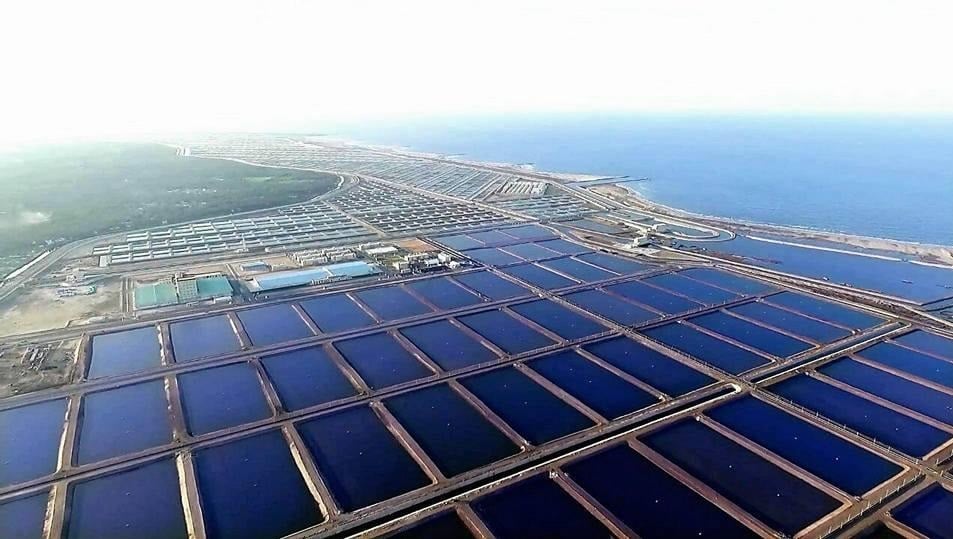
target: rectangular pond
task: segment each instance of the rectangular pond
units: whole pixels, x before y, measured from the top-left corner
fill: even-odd
[[[533,264],[524,264],[522,265],[508,267],[502,270],[506,273],[525,282],[543,289],[550,290],[572,286],[579,283],[578,282]]]
[[[474,535],[455,511],[449,510],[434,516],[425,518],[419,521],[414,521],[401,528],[392,535],[387,535],[391,539],[473,539]]]
[[[90,365],[88,369],[87,378],[92,379],[141,372],[159,367],[161,363],[159,334],[155,326],[148,326],[140,328],[92,336]]]
[[[314,336],[314,334],[295,309],[289,304],[277,304],[264,307],[235,311],[253,345],[262,346],[301,339]]]
[[[540,245],[533,243],[522,243],[500,248],[506,252],[528,261],[534,261],[563,256],[562,253],[548,249]]]
[[[463,234],[458,234],[456,235],[452,235],[442,236],[434,238],[438,242],[452,249],[459,250],[463,250],[484,247],[484,243],[474,239],[467,235]]]
[[[323,478],[339,507],[347,513],[431,484],[431,480],[398,442],[372,409],[366,406],[358,406],[300,423],[297,427]]]
[[[576,256],[578,259],[621,275],[629,275],[649,270],[653,267],[643,264],[618,256],[600,252],[593,252]]]
[[[710,284],[743,295],[758,295],[772,291],[775,288],[768,284],[760,281],[743,277],[730,273],[709,268],[691,268],[678,272],[679,275]]]
[[[552,238],[556,236],[554,232],[544,227],[534,224],[530,224],[507,228],[500,229],[501,232],[518,239],[533,240]]]
[[[383,320],[393,320],[430,313],[433,310],[397,286],[384,287],[353,292],[358,298]]]
[[[470,504],[472,508],[495,536],[501,539],[511,538],[516,539],[535,537],[553,539],[600,538],[613,537],[609,530],[559,486],[544,475],[538,475],[483,496]]]
[[[511,254],[496,248],[483,248],[466,251],[465,255],[470,258],[480,263],[491,266],[501,266],[524,262],[523,259]]]
[[[581,308],[609,319],[619,324],[628,326],[637,325],[660,317],[658,314],[600,290],[595,289],[567,294],[562,298]]]
[[[460,379],[461,384],[474,394],[516,431],[532,444],[539,445],[568,435],[594,425],[593,421],[525,375],[511,366],[482,374]]]
[[[539,265],[566,275],[582,282],[595,282],[613,278],[619,275],[609,272],[598,267],[569,257],[539,262]]]
[[[466,289],[447,277],[439,277],[417,281],[409,282],[403,285],[441,309],[454,309],[477,304],[483,301],[480,297]]]
[[[586,351],[670,396],[676,397],[706,386],[715,383],[714,379],[678,361],[641,344],[627,337],[617,337],[584,346]]]
[[[563,338],[569,340],[579,339],[607,331],[609,329],[589,317],[576,312],[549,299],[539,300],[510,306],[509,309],[549,330]]]
[[[190,434],[199,435],[271,417],[272,412],[264,396],[257,370],[251,364],[242,362],[219,367],[190,372],[178,375],[178,381],[184,413]]]
[[[713,305],[738,300],[741,296],[723,289],[683,276],[677,273],[668,273],[647,278],[642,281],[682,295],[704,304]]]
[[[516,237],[508,235],[501,231],[497,230],[491,230],[487,231],[469,233],[468,236],[487,245],[492,245],[513,243],[519,240]]]
[[[812,348],[812,344],[743,320],[721,311],[717,311],[687,319],[687,321],[693,324],[728,337],[736,341],[775,356],[785,358]]]
[[[488,340],[508,354],[517,354],[555,344],[553,340],[514,318],[510,315],[499,310],[491,310],[456,318],[461,322]]]
[[[431,376],[435,373],[415,357],[391,335],[387,333],[374,334],[335,342],[334,346],[367,384],[371,389],[379,389],[398,384]]]
[[[769,359],[742,348],[679,323],[675,322],[643,331],[645,335],[668,346],[732,374],[739,374],[760,366],[770,363]]]
[[[316,346],[262,357],[261,363],[269,379],[274,387],[285,410],[293,411],[342,399],[356,395],[357,391],[348,379],[333,361],[322,347]]]
[[[839,507],[841,502],[697,421],[689,419],[665,427],[640,438],[644,443],[748,512],[772,528],[791,537]]]
[[[171,323],[169,327],[175,361],[180,363],[240,351],[241,345],[228,317],[224,315],[213,316]]]
[[[953,512],[953,493],[939,484],[935,484],[926,488],[908,500],[891,511],[891,517],[928,537],[953,537],[953,521],[950,517]]]
[[[806,338],[821,343],[829,343],[849,336],[853,333],[846,329],[760,302],[754,302],[729,308],[729,311],[740,315]]]
[[[409,340],[445,371],[451,371],[498,359],[498,355],[466,333],[461,329],[445,319],[433,322],[407,327],[400,329],[400,333]]]
[[[902,371],[953,389],[953,363],[932,357],[889,342],[881,342],[855,353],[855,355],[897,370]]]
[[[433,461],[445,476],[452,477],[516,454],[521,451],[514,443],[493,425],[473,406],[447,385],[441,384],[388,398],[384,401],[385,405]]]
[[[791,292],[783,292],[763,298],[766,302],[816,318],[849,328],[861,330],[874,327],[884,322],[882,318],[839,304],[822,300],[808,295]]]
[[[67,399],[56,399],[39,403],[26,405],[0,411],[0,462],[0,487],[24,482],[48,475],[56,471],[60,442],[66,420]]]
[[[712,419],[749,439],[853,496],[861,496],[876,486],[903,471],[902,467],[881,457],[830,432],[796,417],[758,399],[749,396],[738,399],[704,412]]]
[[[551,250],[564,254],[577,255],[591,252],[591,249],[576,243],[568,241],[564,239],[559,238],[551,240],[537,242],[537,244]]]
[[[278,538],[322,522],[325,517],[308,489],[292,457],[289,447],[280,431],[273,430],[195,451],[194,458],[198,486],[207,536],[211,538],[245,539]]]
[[[475,291],[486,297],[492,301],[507,299],[524,296],[530,293],[527,289],[513,282],[486,271],[479,271],[453,276],[454,280]]]
[[[636,386],[571,350],[567,350],[528,362],[527,365],[564,391],[576,398],[605,418],[612,420],[660,402],[655,396]]]
[[[376,323],[371,316],[344,294],[326,295],[302,301],[299,303],[302,308],[320,330],[325,333],[333,333],[372,326]]]
[[[668,539],[685,537],[754,538],[758,536],[712,503],[653,464],[647,459],[624,444],[620,444],[562,467],[579,486],[640,537],[646,539]],[[620,485],[645,485],[647,488],[620,488]]]
[[[178,472],[173,459],[163,459],[128,470],[75,483],[71,486],[69,496],[69,515],[64,536],[69,539],[130,539],[153,538],[187,539],[189,535],[186,525],[180,494]]]
[[[799,375],[768,387],[769,391],[819,413],[835,422],[846,426],[914,457],[922,457],[950,439],[950,434],[905,415],[804,375]]]
[[[83,398],[76,456],[77,463],[81,465],[166,444],[172,441],[170,415],[163,380],[155,380],[86,394]]]
[[[12,539],[40,539],[44,537],[44,525],[50,492],[45,491],[41,493],[0,502],[0,537]]]
[[[944,357],[953,361],[953,339],[943,337],[936,334],[921,330],[917,330],[892,339],[898,343],[929,353]]]
[[[703,308],[704,305],[637,281],[632,281],[606,286],[606,290],[661,312],[672,315]]]

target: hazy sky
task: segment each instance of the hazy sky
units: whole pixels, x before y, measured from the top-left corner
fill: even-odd
[[[3,77],[0,83],[0,141],[11,142],[35,137],[178,130],[315,129],[343,119],[533,111],[685,111],[953,113],[953,30],[953,2],[800,0],[784,2],[762,0],[581,2],[443,1],[186,2],[164,1],[72,2],[10,1],[0,7],[0,46]]]

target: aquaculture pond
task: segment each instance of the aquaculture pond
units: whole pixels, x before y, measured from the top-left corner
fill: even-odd
[[[227,316],[223,315],[214,316],[171,323],[170,328],[171,341],[176,362],[185,362],[207,357],[216,356],[241,350],[240,342]]]
[[[907,348],[888,342],[881,342],[855,353],[855,355],[890,368],[905,372],[953,389],[953,363],[911,350]]]
[[[140,372],[159,367],[161,363],[159,335],[154,325],[141,328],[103,334],[93,336],[91,343],[92,352],[87,377],[91,379]]]
[[[282,405],[286,410],[293,411],[349,397],[357,394],[357,390],[329,356],[322,347],[311,347],[262,357],[262,365],[277,393]],[[255,390],[251,395],[257,395],[260,391]]]
[[[82,481],[72,485],[69,498],[69,517],[65,536],[70,539],[163,539],[188,538],[189,534],[184,519],[178,475],[175,463],[172,459],[163,459],[128,470]]]
[[[455,309],[480,303],[484,300],[446,277],[440,277],[407,283],[404,286],[423,297],[427,301],[441,309]]]
[[[480,271],[453,276],[454,279],[468,287],[493,301],[513,298],[528,295],[529,291],[525,288],[513,282],[486,271]]]
[[[50,474],[56,470],[60,441],[66,421],[67,399],[57,399],[0,411],[0,456],[0,487],[24,482]]]
[[[472,405],[447,385],[437,385],[388,398],[384,401],[385,405],[433,461],[445,476],[455,476],[518,453],[519,449],[513,442],[494,426]]]
[[[605,288],[608,291],[647,306],[657,311],[671,315],[699,309],[705,306],[688,299],[638,281],[633,281],[611,285]]]
[[[699,422],[689,419],[665,427],[641,438],[643,442],[689,473],[707,484],[766,524],[783,533],[792,536],[840,506],[841,502]]]
[[[534,264],[522,264],[524,265],[511,266],[501,270],[516,278],[535,286],[543,289],[550,290],[572,286],[579,283],[575,281],[541,267]]]
[[[457,319],[481,335],[508,354],[517,354],[531,350],[555,344],[554,341],[505,313],[498,310],[492,310],[461,317]]]
[[[194,458],[197,479],[207,536],[211,538],[246,539],[278,538],[314,525],[324,520],[324,516],[307,487],[293,459],[288,445],[280,432],[275,430],[195,451]]]
[[[483,264],[494,266],[501,266],[524,262],[523,259],[497,248],[484,248],[465,251],[466,256]]]
[[[884,320],[878,317],[844,305],[818,299],[814,297],[792,292],[782,292],[764,298],[765,302],[851,329],[867,329],[882,324]]]
[[[335,342],[334,346],[369,386],[375,390],[398,384],[427,377],[433,375],[433,371],[415,357],[392,336],[387,333],[378,333],[370,335]],[[316,376],[315,381],[322,379]]]
[[[598,252],[594,252],[575,256],[580,260],[608,270],[621,275],[629,275],[652,269],[652,266],[647,265],[632,261],[632,260],[609,254]]]
[[[507,367],[459,380],[463,386],[475,395],[530,443],[537,445],[565,436],[592,426],[594,422],[515,368]]]
[[[647,459],[623,443],[562,467],[579,486],[643,539],[669,539],[679,537],[696,537],[753,538],[758,536],[706,499],[653,464]],[[620,485],[651,485],[651,488],[619,488]]]
[[[782,330],[786,332],[812,340],[819,343],[829,343],[851,335],[851,331],[847,329],[830,324],[789,311],[760,302],[753,302],[727,309],[732,313],[745,317]]]
[[[445,371],[450,371],[494,360],[498,358],[496,354],[458,327],[445,319],[433,322],[407,327],[400,329],[400,333],[404,336],[422,351]]]
[[[676,360],[627,337],[617,337],[584,346],[586,351],[668,395],[676,397],[714,383],[714,379]]]
[[[681,276],[691,278],[711,285],[743,295],[758,295],[772,291],[774,288],[767,284],[756,280],[746,278],[730,273],[708,268],[691,268],[677,272]]]
[[[724,303],[740,299],[739,295],[717,287],[686,277],[677,273],[668,273],[647,278],[642,281],[687,297],[701,303],[712,305]]]
[[[586,337],[607,331],[608,328],[600,324],[593,319],[547,299],[509,306],[511,310],[567,340],[572,340]]]
[[[348,512],[397,496],[428,485],[431,481],[420,467],[399,443],[372,409],[366,406],[358,406],[300,423],[297,427],[320,472],[339,507]]]
[[[609,272],[596,266],[571,258],[560,258],[557,259],[539,262],[539,265],[569,276],[579,281],[586,282],[594,282],[613,278],[619,275]]]
[[[577,255],[591,252],[591,249],[573,242],[559,238],[560,239],[555,239],[537,242],[537,244],[551,250],[564,254],[573,255]]]
[[[812,344],[763,327],[754,323],[743,320],[721,311],[718,311],[687,319],[690,323],[704,328],[761,351],[779,357],[788,357],[812,348]]]
[[[289,304],[276,304],[265,307],[237,311],[237,315],[252,343],[257,346],[261,346],[300,339],[313,336],[314,334],[294,308]]]
[[[243,362],[219,367],[190,372],[178,375],[178,383],[182,399],[182,405],[189,432],[193,435],[199,435],[246,423],[271,417],[272,413],[263,393],[257,371],[251,364]]]
[[[636,305],[601,290],[596,289],[566,294],[563,298],[576,306],[609,319],[619,324],[630,326],[640,324],[658,318],[659,314]]]
[[[451,510],[410,524],[388,537],[398,539],[466,539],[475,537],[456,512]]]
[[[83,398],[76,459],[78,464],[85,464],[166,444],[172,441],[169,408],[163,380],[156,380],[87,394]]]
[[[430,313],[431,309],[405,291],[396,286],[385,287],[358,291],[353,294],[358,298],[383,320],[393,320]]]
[[[920,330],[917,330],[893,339],[896,342],[928,353],[937,355],[948,359],[953,360],[953,339],[940,336],[936,334]]]
[[[738,374],[769,363],[769,359],[682,324],[673,322],[665,325],[643,331],[644,334],[651,338],[727,372],[734,374]]]
[[[46,491],[39,494],[0,502],[0,537],[7,539],[36,539],[44,537],[44,524],[50,492]]]
[[[325,333],[333,333],[372,326],[376,323],[371,316],[344,294],[337,294],[328,296],[323,296],[299,302],[302,308],[320,330]]]
[[[508,253],[516,256],[528,261],[534,261],[563,256],[562,253],[548,249],[538,244],[532,243],[519,244],[511,245],[500,248]]]
[[[891,511],[891,515],[898,521],[929,537],[953,537],[953,497],[953,493],[940,485],[936,484],[925,489],[910,499]]]
[[[538,475],[484,496],[470,505],[496,537],[518,539],[533,537],[557,539],[562,538],[566,539],[612,537],[611,533],[596,518],[580,505],[564,490],[544,476]]]

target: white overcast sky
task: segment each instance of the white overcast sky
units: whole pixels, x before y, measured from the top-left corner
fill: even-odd
[[[54,2],[10,0],[0,6],[0,141],[13,142],[35,138],[182,130],[315,129],[339,120],[518,112],[582,111],[848,113],[953,113],[953,2],[842,0],[598,1],[387,1],[178,1]]]

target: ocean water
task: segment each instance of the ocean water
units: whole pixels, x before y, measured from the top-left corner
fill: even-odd
[[[653,117],[627,115],[470,117],[343,127],[338,134],[366,142],[402,146],[416,150],[459,155],[467,159],[534,164],[539,170],[644,177],[650,181],[627,184],[656,202],[704,214],[927,243],[953,245],[953,118],[843,117],[725,117],[704,116]]]

